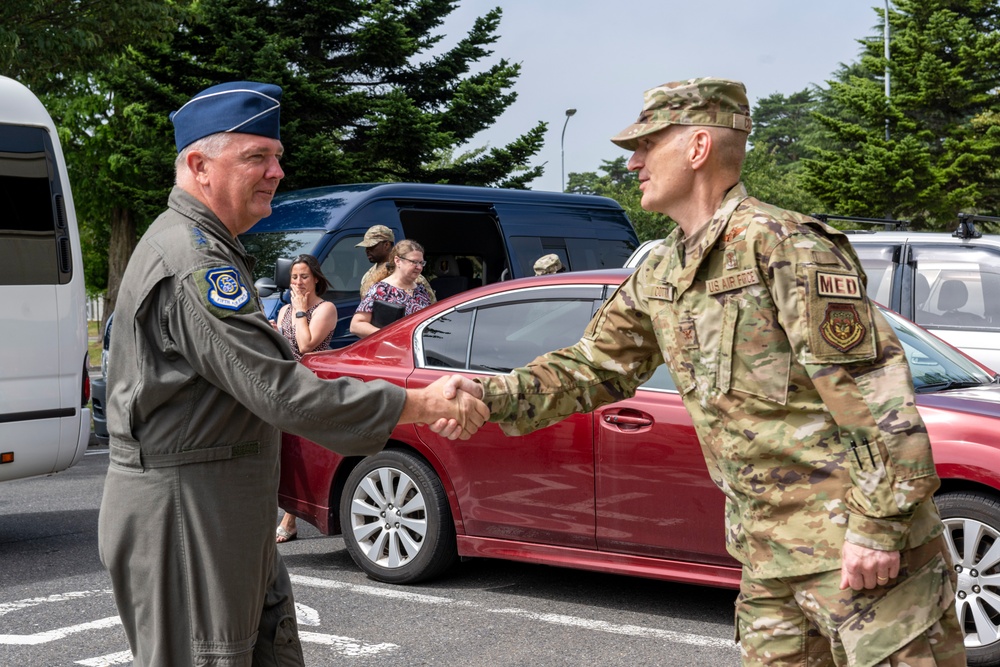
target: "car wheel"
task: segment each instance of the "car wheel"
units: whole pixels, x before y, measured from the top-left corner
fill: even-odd
[[[956,599],[956,607],[959,619],[964,628],[968,665],[1000,665],[1000,502],[993,496],[973,492],[945,493],[936,499],[945,527],[945,535],[959,578]]]
[[[372,578],[389,583],[412,583],[437,576],[453,564],[457,556],[454,525],[444,488],[434,470],[423,460],[407,452],[395,450],[385,450],[363,460],[348,477],[341,500],[340,515],[346,547],[355,562]]]

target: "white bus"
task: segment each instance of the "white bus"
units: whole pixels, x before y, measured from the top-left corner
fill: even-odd
[[[0,76],[0,246],[0,481],[50,474],[67,469],[82,459],[90,436],[89,379],[86,371],[87,339],[84,278],[79,233],[64,159],[54,123],[38,98],[20,83]]]

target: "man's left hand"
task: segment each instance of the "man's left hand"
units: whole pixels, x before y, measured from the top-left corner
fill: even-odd
[[[871,589],[880,586],[884,586],[897,577],[899,572],[900,558],[898,551],[883,551],[868,548],[845,541],[842,549],[841,590],[849,588],[856,590]]]

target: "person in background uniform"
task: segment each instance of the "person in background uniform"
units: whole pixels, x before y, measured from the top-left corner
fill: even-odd
[[[293,260],[290,270],[291,303],[282,306],[278,314],[276,325],[280,333],[289,343],[294,358],[299,361],[305,353],[329,350],[337,322],[337,309],[333,303],[324,300],[322,296],[327,290],[329,283],[322,271],[318,261],[312,255],[302,254]],[[297,538],[296,515],[286,512],[276,531],[276,542],[280,544]]]
[[[367,230],[362,241],[355,247],[364,247],[367,258],[373,265],[362,277],[360,289],[360,296],[364,299],[373,285],[390,272],[386,269],[395,245],[394,232],[389,227],[382,225],[374,225]],[[435,293],[425,276],[419,275],[418,282],[423,286],[430,298],[430,303],[435,303],[437,299]]]
[[[372,322],[375,300],[401,305],[405,308],[403,315],[409,315],[425,308],[433,302],[420,279],[426,263],[422,246],[415,241],[404,239],[394,246],[383,273],[377,274],[376,279],[360,303],[351,321],[350,331],[359,337],[363,338],[379,330]]]
[[[252,287],[251,260],[236,237],[271,212],[271,200],[283,175],[279,134],[280,87],[254,82],[233,82],[207,88],[172,114],[177,149],[176,182],[165,210],[142,237],[125,271],[117,303],[108,392],[110,460],[99,517],[99,552],[111,576],[114,596],[137,667],[303,665],[289,576],[275,547],[273,528],[279,473],[280,428],[347,455],[365,455],[380,451],[396,423],[433,423],[449,437],[467,438],[487,416],[486,408],[469,396],[447,403],[440,384],[417,392],[379,381],[322,380],[294,359],[288,344],[266,319]]]
[[[595,315],[578,344],[546,355],[506,375],[476,380],[454,377],[450,389],[463,388],[482,396],[506,434],[521,434],[629,396],[665,361],[694,423],[713,480],[727,497],[727,545],[743,567],[736,623],[745,665],[852,665],[965,666],[963,632],[956,618],[954,599],[955,576],[932,495],[939,485],[927,432],[919,414],[904,350],[885,319],[867,298],[860,262],[843,233],[806,216],[750,198],[739,179],[751,122],[745,88],[740,82],[703,78],[665,84],[649,90],[639,120],[611,140],[632,153],[628,169],[638,172],[642,208],[670,216],[679,225]]]
[[[552,274],[563,272],[565,268],[556,254],[547,254],[537,259],[533,266],[535,276],[541,275]]]

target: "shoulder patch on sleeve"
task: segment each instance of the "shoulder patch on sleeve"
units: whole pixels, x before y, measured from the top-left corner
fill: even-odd
[[[201,286],[208,304],[224,310],[237,311],[251,301],[251,294],[243,282],[240,273],[235,267],[228,266],[207,270],[204,274],[205,284]]]
[[[825,270],[813,267],[806,269],[806,279],[811,296],[803,298],[808,305],[807,320],[810,362],[827,363],[847,363],[874,359],[876,354],[875,330],[870,303],[865,295],[864,284],[859,275],[853,272]]]

